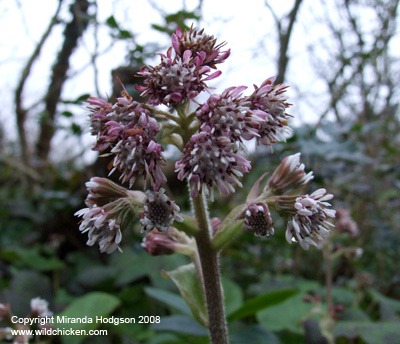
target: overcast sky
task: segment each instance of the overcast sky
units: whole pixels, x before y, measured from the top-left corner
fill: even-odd
[[[220,92],[227,87],[245,85],[251,88],[253,83],[259,85],[262,81],[276,73],[275,59],[277,54],[276,33],[274,21],[263,0],[240,1],[222,0],[203,0],[201,27],[205,28],[207,33],[216,36],[218,40],[227,42],[226,47],[231,49],[231,56],[220,68],[224,74],[209,84],[217,88],[216,92]],[[58,1],[54,0],[40,1],[20,1],[0,2],[0,29],[2,33],[0,40],[1,48],[0,72],[2,76],[0,80],[0,99],[3,105],[0,112],[0,117],[9,137],[15,138],[14,98],[14,91],[24,65],[31,54],[53,15]],[[318,80],[310,63],[308,48],[327,38],[328,32],[322,19],[324,13],[320,6],[320,1],[304,0],[293,34],[289,53],[290,61],[286,83],[292,86],[289,90],[290,100],[294,105],[289,112],[295,116],[294,124],[304,121],[312,122],[316,120],[318,106],[322,106],[328,100],[324,83]],[[198,1],[171,0],[150,2],[145,0],[134,1],[120,0],[98,0],[98,21],[103,24],[108,16],[114,15],[121,27],[135,33],[139,43],[158,42],[168,45],[168,37],[150,28],[152,23],[163,24],[163,18],[156,6],[171,14],[182,8],[183,3],[189,11],[198,5]],[[84,93],[96,94],[93,79],[93,68],[87,67],[94,48],[94,33],[93,28],[85,33],[83,40],[71,59],[71,69],[68,74],[74,76],[65,85],[62,95],[64,99],[74,99]],[[38,102],[45,93],[49,80],[50,71],[62,41],[62,25],[57,25],[46,43],[24,90],[24,105],[28,107]],[[125,43],[120,43],[98,58],[100,96],[106,98],[111,92],[111,70],[124,63],[125,51]],[[271,5],[279,16],[289,11],[293,4],[292,0],[270,0]],[[98,32],[100,52],[110,44],[109,29],[101,25]],[[68,7],[64,3],[61,18],[69,19]],[[34,129],[38,118],[32,118],[26,125]],[[83,124],[86,119],[83,109],[77,121]],[[56,140],[65,140],[60,135]],[[365,18],[369,20],[367,12]]]

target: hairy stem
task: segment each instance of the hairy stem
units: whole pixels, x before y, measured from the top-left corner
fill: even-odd
[[[209,220],[206,201],[202,194],[200,194],[192,199],[195,218],[196,218],[199,227],[199,231],[195,237],[197,244],[200,260],[204,284],[205,295],[207,306],[209,322],[209,330],[212,344],[228,344],[228,338],[221,282],[218,259],[218,253],[212,247],[211,239],[212,235]]]

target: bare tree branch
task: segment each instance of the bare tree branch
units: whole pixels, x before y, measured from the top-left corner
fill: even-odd
[[[56,110],[60,97],[63,85],[67,77],[67,71],[69,68],[69,60],[74,50],[78,43],[78,40],[86,29],[89,22],[87,12],[89,5],[88,0],[76,0],[71,6],[72,20],[66,26],[64,32],[64,40],[62,48],[58,54],[57,59],[52,69],[51,79],[45,99],[45,117],[41,124],[39,137],[36,148],[37,156],[44,162],[46,161],[50,150],[50,143],[55,131],[54,123],[56,114]]]
[[[42,48],[45,42],[49,36],[53,28],[58,22],[57,18],[60,10],[62,1],[60,0],[57,7],[56,11],[51,20],[46,30],[43,34],[35,49],[26,64],[23,70],[15,92],[16,116],[18,133],[21,147],[21,151],[22,157],[25,162],[29,162],[30,158],[30,152],[27,143],[26,135],[24,127],[27,111],[22,104],[22,94],[26,81],[30,74],[33,64],[40,54]]]
[[[300,6],[303,0],[296,0],[291,11],[286,17],[289,21],[289,24],[284,28],[282,24],[284,18],[279,18],[273,10],[268,1],[265,1],[265,5],[267,6],[271,13],[276,23],[279,37],[279,54],[277,66],[278,71],[276,81],[276,83],[283,83],[284,81],[289,59],[287,54],[289,47],[290,40],[296,18],[299,11]]]

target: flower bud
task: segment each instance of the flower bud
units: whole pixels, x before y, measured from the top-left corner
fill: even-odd
[[[268,182],[267,186],[267,190],[276,195],[284,194],[293,189],[301,187],[308,184],[313,178],[313,171],[306,174],[304,170],[305,166],[300,163],[300,153],[296,153],[296,154],[286,157],[276,169]]]
[[[348,210],[340,208],[336,210],[336,214],[337,220],[335,224],[336,230],[339,232],[348,234],[353,238],[357,237],[359,234],[358,226],[357,226],[356,222],[352,219]]]
[[[154,229],[148,232],[145,236],[141,245],[149,254],[154,256],[163,255],[169,255],[175,253],[179,253],[187,255],[191,255],[194,251],[193,247],[195,242],[191,239],[183,232],[178,231],[175,227],[169,227],[168,231],[160,232]]]
[[[85,202],[88,207],[95,205],[102,206],[115,200],[119,198],[125,197],[129,196],[128,190],[116,184],[109,179],[97,177],[92,177],[90,181],[85,184],[89,193],[89,194]]]

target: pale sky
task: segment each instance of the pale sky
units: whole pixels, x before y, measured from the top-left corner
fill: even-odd
[[[248,86],[251,93],[253,83],[259,85],[267,78],[276,74],[275,58],[277,51],[275,23],[263,0],[238,1],[222,0],[203,0],[202,21],[200,26],[205,28],[207,33],[218,37],[218,41],[227,41],[226,48],[231,48],[231,56],[225,63],[219,66],[223,73],[219,78],[208,84],[217,88],[214,92],[222,92],[226,87],[243,85]],[[24,65],[47,26],[51,17],[55,12],[57,1],[53,0],[29,1],[21,1],[0,2],[0,29],[2,33],[0,40],[1,47],[0,72],[2,76],[0,80],[2,109],[0,113],[0,119],[10,138],[15,138],[14,91]],[[295,118],[292,124],[315,121],[318,107],[322,108],[327,99],[325,85],[316,76],[310,62],[308,48],[324,38],[328,32],[321,21],[322,11],[318,1],[305,0],[301,8],[292,38],[292,42],[289,54],[291,58],[285,84],[292,86],[289,90],[290,102],[294,104],[290,112]],[[162,15],[154,9],[153,2],[167,13],[172,13],[182,8],[183,2],[190,11],[199,3],[193,0],[184,2],[180,0],[156,1],[98,0],[98,21],[102,23],[111,15],[115,17],[120,26],[135,33],[140,44],[160,41],[165,47],[169,44],[167,36],[150,28],[152,23],[163,24]],[[87,66],[94,48],[94,28],[86,32],[80,45],[72,57],[70,75],[74,76],[64,85],[62,98],[72,100],[84,93],[96,95],[93,80],[93,68]],[[38,102],[46,91],[52,66],[62,41],[62,26],[58,25],[46,43],[24,90],[24,104],[28,107]],[[98,58],[100,96],[106,99],[111,92],[111,70],[124,64],[125,43],[121,42],[117,44],[109,51]],[[271,5],[280,16],[291,9],[294,0],[286,1],[270,0]],[[100,26],[98,32],[100,52],[110,44],[109,31],[107,27]],[[88,121],[83,108],[81,113],[76,115],[76,121],[82,124]],[[30,128],[35,129],[38,118],[30,118],[26,125]],[[61,142],[65,145],[65,133],[55,137],[56,145]],[[68,7],[63,4],[62,18],[69,20]],[[85,138],[85,144],[90,145]],[[64,125],[62,119],[59,124]]]

